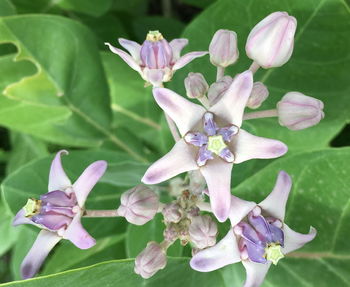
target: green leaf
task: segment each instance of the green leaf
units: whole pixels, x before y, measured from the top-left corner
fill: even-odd
[[[14,15],[16,14],[16,10],[14,5],[12,4],[10,0],[0,0],[0,16],[7,16]]]
[[[113,2],[113,0],[99,0],[98,5],[96,5],[96,2],[91,0],[60,0],[62,1],[58,1],[56,5],[66,10],[82,13],[93,16],[98,17],[106,13],[110,8]]]
[[[0,257],[7,251],[10,249],[15,242],[17,238],[18,234],[18,230],[15,230],[12,225],[12,218],[13,220],[12,214],[8,211],[6,205],[2,202],[4,201],[0,200],[0,212],[1,216],[0,227]]]

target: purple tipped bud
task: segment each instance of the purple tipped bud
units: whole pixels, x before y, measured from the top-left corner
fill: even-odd
[[[261,66],[265,68],[278,67],[286,63],[290,58],[293,51],[294,43],[294,36],[297,25],[296,19],[285,12],[274,12],[258,23],[249,34],[246,45],[246,52],[249,57]]]
[[[156,193],[149,188],[143,185],[139,185],[123,193],[121,197],[121,204],[117,211],[119,215],[125,217],[127,221],[133,224],[138,225],[142,225],[149,221],[154,217],[157,212],[159,204],[159,199]]]
[[[238,59],[239,53],[237,46],[237,36],[234,31],[219,29],[214,35],[209,46],[210,60],[213,65],[222,67],[226,67],[233,64]]]
[[[256,109],[260,107],[262,103],[266,100],[269,94],[269,92],[267,88],[263,83],[259,82],[255,82],[253,86],[253,88],[247,103],[247,107],[251,108],[252,109]]]
[[[146,279],[151,277],[157,272],[165,267],[167,262],[166,254],[164,250],[162,249],[161,245],[155,242],[149,242],[144,250],[136,257],[135,261],[135,265],[134,269],[135,273]]]
[[[231,84],[233,80],[230,76],[225,76],[216,82],[211,85],[208,91],[208,98],[211,106],[218,102],[227,90]]]
[[[197,248],[202,249],[207,247],[212,246],[216,243],[216,238],[218,231],[216,223],[215,223],[209,215],[201,215],[191,219],[191,224],[189,228],[189,233],[191,241]]]
[[[167,204],[163,209],[162,212],[164,216],[165,221],[169,222],[173,222],[176,223],[180,221],[182,216],[181,207],[176,203],[169,203],[171,204]]]
[[[192,98],[200,98],[204,96],[207,92],[209,88],[209,86],[204,77],[201,73],[194,73],[190,72],[184,81],[186,90],[187,97]]]
[[[162,34],[157,31],[150,31],[147,36],[146,40],[144,42],[141,47],[140,55],[143,66],[152,69],[162,69],[166,67],[169,67],[172,60],[172,50],[168,42],[163,38]]]
[[[297,92],[289,92],[284,96],[280,102],[278,102],[277,107],[279,122],[282,126],[286,126],[289,130],[298,130],[307,128],[315,125],[319,123],[324,116],[323,107],[324,107],[323,102],[319,100],[312,97],[306,96],[301,93]]]

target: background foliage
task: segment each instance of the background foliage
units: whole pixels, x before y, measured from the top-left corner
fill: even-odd
[[[151,279],[145,281],[133,273],[133,258],[141,251],[149,240],[161,240],[163,224],[159,218],[141,227],[127,225],[124,219],[85,219],[84,224],[97,240],[97,245],[88,251],[77,250],[70,242],[61,242],[48,259],[39,277],[23,282],[10,282],[19,279],[19,265],[39,231],[31,226],[10,227],[13,216],[29,197],[46,193],[48,170],[53,153],[64,146],[72,152],[63,159],[68,174],[72,179],[76,178],[86,165],[97,159],[109,160],[108,171],[87,201],[87,208],[115,208],[123,191],[137,184],[149,163],[163,155],[173,143],[160,110],[153,101],[150,88],[144,88],[139,76],[117,57],[109,52],[103,44],[107,41],[117,44],[118,36],[142,42],[148,30],[159,29],[168,40],[177,37],[188,37],[191,41],[186,51],[207,49],[212,36],[217,29],[223,28],[237,31],[241,60],[229,70],[230,75],[248,69],[250,62],[244,51],[245,40],[251,28],[261,19],[273,11],[282,10],[294,15],[298,21],[294,52],[290,61],[281,68],[258,71],[256,79],[263,81],[269,88],[271,94],[261,109],[272,108],[285,92],[296,90],[325,101],[325,118],[318,126],[301,131],[293,132],[279,126],[275,119],[245,122],[245,127],[259,135],[280,139],[289,145],[289,152],[285,157],[275,160],[250,161],[237,166],[233,169],[233,185],[237,194],[246,199],[259,201],[269,193],[279,170],[283,169],[292,175],[294,183],[291,197],[288,204],[287,223],[299,232],[307,232],[310,224],[318,229],[318,236],[313,242],[284,260],[276,267],[272,268],[263,286],[350,286],[350,166],[349,128],[350,112],[349,98],[350,94],[349,70],[350,62],[350,7],[345,0],[181,0],[174,1],[138,0],[101,0],[97,2],[88,0],[0,0],[0,134],[1,140],[0,161],[2,184],[0,206],[0,282],[9,282],[1,286],[121,286],[239,286],[244,279],[244,271],[238,264],[207,274],[192,271],[188,264],[189,249],[176,244],[170,249],[168,266]],[[215,69],[209,63],[208,57],[202,57],[178,72],[168,87],[184,95],[183,81],[189,71],[202,72],[210,83],[214,81]],[[166,202],[168,195],[160,188],[161,195]],[[227,231],[228,226],[223,226],[221,236]]]

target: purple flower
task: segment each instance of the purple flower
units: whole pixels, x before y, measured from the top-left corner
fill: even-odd
[[[88,195],[94,186],[105,172],[107,165],[106,161],[97,161],[88,166],[73,185],[67,176],[61,164],[61,154],[68,154],[66,150],[61,150],[56,155],[51,165],[48,188],[48,193],[41,195],[39,200],[35,199],[29,199],[27,203],[17,214],[13,222],[14,227],[21,224],[30,224],[35,225],[42,229],[32,247],[24,259],[21,266],[21,274],[24,279],[33,277],[38,271],[48,254],[57,243],[62,239],[70,240],[74,245],[81,249],[87,249],[95,245],[95,240],[87,232],[83,227],[81,223],[81,218],[84,212],[84,204]]]
[[[159,105],[172,119],[176,124],[183,138],[177,142],[170,152],[149,167],[142,180],[145,184],[156,184],[169,179],[181,173],[199,169],[206,181],[210,195],[211,204],[214,214],[221,222],[226,220],[229,214],[230,206],[230,196],[231,174],[233,163],[238,163],[255,158],[265,159],[278,157],[286,153],[287,147],[281,141],[257,137],[241,129],[243,113],[248,99],[251,93],[253,84],[252,73],[248,71],[235,77],[232,83],[227,91],[218,102],[207,110],[201,106],[193,103],[168,89],[162,88],[155,88],[153,92],[155,99]]]
[[[287,173],[281,171],[278,176],[276,184],[273,190],[263,201],[258,204],[242,200],[236,197],[232,196],[231,203],[230,222],[232,227],[224,238],[214,246],[199,252],[191,259],[190,264],[193,269],[202,272],[209,272],[233,263],[242,262],[246,270],[247,275],[244,287],[257,287],[261,285],[267,273],[271,263],[275,264],[287,254],[302,247],[316,237],[316,230],[311,227],[309,234],[301,234],[296,232],[291,229],[284,223],[285,209],[291,186],[291,179]]]
[[[174,39],[169,44],[159,31],[150,31],[147,35],[146,39],[142,45],[140,45],[136,42],[121,38],[118,39],[120,45],[126,49],[130,54],[127,53],[113,46],[109,43],[105,43],[110,49],[114,53],[118,55],[133,69],[138,72],[145,81],[156,87],[161,86],[163,82],[167,82],[170,81],[175,71],[183,67],[196,58],[206,55],[208,52],[203,51],[199,52],[191,52],[180,57],[180,52],[188,43],[188,39]]]

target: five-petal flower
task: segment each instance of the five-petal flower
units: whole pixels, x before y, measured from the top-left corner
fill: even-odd
[[[229,215],[230,205],[230,196],[231,172],[233,163],[238,163],[255,158],[265,159],[279,157],[286,153],[287,149],[286,145],[279,141],[255,136],[241,129],[243,115],[245,107],[253,87],[253,78],[250,70],[236,76],[229,88],[219,101],[207,110],[201,106],[187,100],[169,89],[161,88],[153,88],[154,99],[164,111],[176,124],[183,138],[178,141],[170,152],[149,167],[142,180],[145,184],[157,184],[184,172],[199,169],[206,181],[210,195],[211,206],[215,215],[220,222],[225,221]],[[202,132],[204,123],[204,133]]]
[[[201,251],[194,255],[190,262],[191,267],[197,271],[206,272],[212,271],[233,263],[242,262],[246,270],[247,275],[244,287],[257,287],[261,285],[267,273],[271,263],[276,264],[284,255],[302,247],[304,245],[314,239],[316,235],[316,230],[311,226],[309,234],[301,234],[294,231],[287,226],[284,222],[286,204],[292,185],[291,179],[287,173],[281,171],[278,176],[277,181],[273,190],[263,201],[258,204],[242,200],[232,195],[231,204],[230,220],[232,227],[224,238],[214,246]],[[245,219],[247,216],[248,222]]]
[[[68,154],[66,150],[61,150],[56,155],[51,165],[48,187],[49,192],[40,196],[40,200],[34,199],[29,199],[27,203],[17,214],[12,225],[29,224],[36,225],[42,229],[32,247],[23,261],[21,267],[21,274],[24,279],[32,277],[36,274],[48,254],[57,243],[62,239],[70,240],[74,245],[81,249],[87,249],[95,245],[95,239],[91,237],[81,224],[81,218],[84,212],[84,204],[89,193],[104,173],[108,164],[104,161],[97,161],[88,166],[76,181],[72,185],[62,166],[61,159],[61,154]]]

